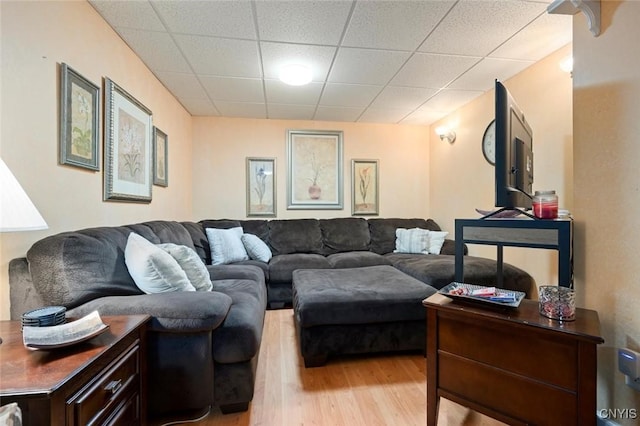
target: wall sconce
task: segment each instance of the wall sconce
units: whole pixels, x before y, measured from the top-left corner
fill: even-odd
[[[456,133],[452,130],[446,127],[439,127],[435,130],[438,135],[442,141],[445,141],[451,144],[456,140]]]

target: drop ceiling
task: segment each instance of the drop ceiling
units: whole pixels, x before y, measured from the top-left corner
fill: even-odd
[[[492,89],[495,79],[505,80],[570,42],[572,35],[572,16],[547,14],[548,0],[334,1],[214,0],[206,1],[162,0],[112,1],[90,0],[91,4],[178,100],[192,115],[304,120],[393,123],[428,125]],[[290,63],[303,64],[312,68],[313,81],[307,86],[288,86],[278,80],[279,68]]]

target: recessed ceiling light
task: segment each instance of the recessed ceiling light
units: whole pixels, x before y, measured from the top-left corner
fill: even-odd
[[[282,68],[279,76],[281,81],[289,85],[298,86],[305,85],[311,82],[312,78],[312,74],[310,69],[303,65],[295,64],[291,64],[293,65],[288,65]]]

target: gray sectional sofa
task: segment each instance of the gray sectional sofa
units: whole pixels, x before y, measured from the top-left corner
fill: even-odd
[[[390,265],[437,290],[452,281],[454,272],[454,242],[446,240],[439,255],[394,253],[396,228],[440,229],[434,221],[424,219],[339,218],[335,219],[249,220],[204,220],[197,222],[155,221],[123,226],[94,228],[53,235],[36,242],[24,257],[10,261],[11,318],[18,319],[26,311],[48,305],[64,305],[69,316],[78,317],[97,309],[103,315],[145,313],[153,316],[148,335],[149,409],[151,418],[169,413],[194,412],[216,404],[225,412],[246,410],[253,395],[255,376],[266,308],[288,306],[292,301],[292,279],[294,270],[350,268]],[[213,291],[144,294],[136,285],[128,271],[124,256],[128,235],[134,231],[154,244],[171,243],[192,247],[206,266],[212,279]],[[267,244],[273,256],[268,262],[247,260],[227,265],[211,265],[212,256],[206,228],[231,228],[239,226],[247,233],[254,234]],[[464,263],[466,281],[478,284],[493,284],[496,268],[496,261],[468,256]],[[505,263],[504,268],[504,287],[531,294],[534,284],[530,274]]]

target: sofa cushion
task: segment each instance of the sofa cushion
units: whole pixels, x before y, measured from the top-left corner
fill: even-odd
[[[319,221],[323,239],[325,254],[354,251],[361,251],[368,250],[370,239],[368,225],[366,219],[349,217],[350,218],[320,219]]]
[[[157,246],[159,247],[168,253],[177,261],[179,265],[184,271],[192,286],[198,291],[211,291],[212,285],[208,270],[201,259],[194,250],[186,246],[169,243],[162,243]]]
[[[445,231],[429,231],[429,254],[440,254],[445,240],[449,233]]]
[[[418,255],[393,253],[384,255],[397,269],[438,289],[442,288],[455,280],[455,256],[447,255]],[[490,259],[465,255],[464,262],[464,282],[479,285],[496,286],[495,280],[497,268],[497,261]],[[503,263],[503,288],[525,292],[527,297],[531,297],[535,283],[528,273],[512,265]]]
[[[243,231],[241,227],[236,227],[227,229],[206,228],[206,233],[209,240],[213,265],[227,264],[241,261],[249,259],[248,255],[241,240],[241,236],[243,235]]]
[[[352,268],[381,265],[391,265],[391,262],[383,256],[369,251],[354,251],[352,252],[337,253],[327,256],[327,259],[332,268],[336,269],[343,268]]]
[[[269,238],[269,221],[262,219],[258,219],[256,220],[243,220],[239,221],[245,233],[249,233],[255,235],[263,241],[267,242]]]
[[[251,280],[213,280],[213,290],[227,295],[233,300],[223,326],[214,331],[213,338],[213,359],[219,363],[234,363],[247,361],[256,356],[260,347],[266,303],[266,289],[262,283]]]
[[[180,224],[187,230],[193,243],[194,249],[205,265],[211,265],[211,258],[210,247],[208,239],[206,235],[205,229],[200,223],[192,222],[181,222]]]
[[[255,235],[254,234],[244,233],[241,238],[243,244],[250,259],[256,260],[267,263],[271,259],[272,255],[271,251],[265,242]]]
[[[322,234],[318,220],[314,219],[294,219],[290,220],[273,220],[269,222],[269,244],[271,247],[273,255],[277,255],[295,253],[308,253],[323,254],[323,247]]]
[[[301,253],[296,254],[274,255],[269,263],[269,273],[270,283],[275,282],[275,283],[282,282],[291,283],[293,271],[297,269],[328,269],[332,267],[326,257],[317,254]]]
[[[370,250],[376,253],[381,254],[391,253],[395,249],[396,229],[401,228],[409,229],[412,228],[419,228],[436,231],[441,231],[440,227],[431,219],[426,220],[416,218],[412,219],[392,218],[373,218],[368,220],[371,241],[370,244]]]
[[[195,291],[185,272],[171,255],[165,251],[134,232],[130,232],[125,250],[125,263],[136,285],[144,292],[148,294],[179,291]]]

